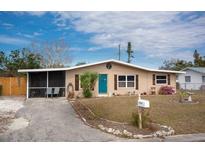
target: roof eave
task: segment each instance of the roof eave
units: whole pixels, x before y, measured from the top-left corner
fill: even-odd
[[[174,73],[178,74],[182,73],[186,73],[187,72],[180,71],[164,70],[152,69],[140,66],[139,66],[132,64],[116,60],[113,59],[107,60],[99,62],[92,63],[83,65],[77,66],[66,68],[49,68],[45,69],[47,68],[41,69],[21,69],[17,71],[22,73],[31,72],[37,72],[52,71],[63,71],[76,69],[80,68],[87,67],[91,66],[105,63],[109,62],[113,62],[124,65],[139,69],[140,69],[152,72],[170,73]]]

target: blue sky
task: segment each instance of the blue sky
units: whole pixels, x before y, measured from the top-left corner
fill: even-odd
[[[18,49],[25,47],[30,47],[32,42],[37,42],[52,41],[60,39],[64,39],[69,47],[67,52],[71,55],[72,62],[68,62],[68,65],[73,65],[79,62],[95,62],[100,60],[113,59],[118,59],[118,44],[121,44],[121,59],[125,61],[127,60],[126,48],[128,40],[132,42],[134,53],[134,57],[132,63],[147,67],[156,68],[160,66],[165,59],[177,58],[191,60],[193,52],[196,48],[202,55],[205,55],[205,12],[0,12],[0,50],[7,52],[11,50]]]

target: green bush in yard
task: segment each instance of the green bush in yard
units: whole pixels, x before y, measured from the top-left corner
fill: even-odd
[[[150,126],[151,120],[149,116],[149,112],[147,112],[143,111],[142,114],[142,127],[144,128],[148,128]],[[139,116],[137,112],[133,112],[132,115],[132,123],[133,125],[138,127],[139,129]]]
[[[86,88],[83,92],[84,97],[88,98],[92,97],[92,93],[91,90],[87,89]]]
[[[0,96],[2,96],[2,91],[3,87],[4,86],[0,85]]]
[[[92,93],[91,91],[94,87],[98,77],[98,74],[96,73],[90,72],[86,72],[80,76],[81,86],[83,90],[83,93],[84,97],[88,98],[92,97]]]

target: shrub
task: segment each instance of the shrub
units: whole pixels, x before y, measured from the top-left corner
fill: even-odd
[[[150,126],[151,120],[149,116],[149,112],[146,113],[144,110],[142,113],[142,127],[144,128],[148,128]],[[139,117],[138,113],[134,112],[132,114],[132,124],[135,126],[139,127]]]
[[[91,90],[87,89],[86,89],[82,91],[84,92],[83,93],[84,97],[88,98],[92,97],[92,93]]]
[[[171,95],[175,93],[175,89],[174,91],[173,87],[167,86],[162,86],[159,90],[159,94],[164,95]]]
[[[3,87],[4,86],[0,85],[0,96],[2,96],[2,93]]]
[[[92,97],[92,93],[91,91],[94,87],[98,77],[97,73],[86,72],[80,76],[81,86],[83,90],[83,93],[84,97],[88,98],[91,97]]]
[[[188,97],[188,93],[186,91],[182,90],[180,90],[179,93],[179,102],[182,102],[180,103],[184,102],[185,98]]]

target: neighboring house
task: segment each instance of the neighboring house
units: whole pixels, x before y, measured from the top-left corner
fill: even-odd
[[[151,69],[139,66],[116,60],[107,60],[105,61],[77,66],[65,68],[58,68],[36,69],[29,69],[19,70],[19,72],[27,73],[28,78],[27,83],[27,97],[46,97],[46,90],[49,95],[50,93],[50,88],[57,87],[60,89],[59,96],[67,96],[68,90],[73,90],[76,97],[77,96],[82,96],[82,90],[80,86],[80,75],[86,71],[99,73],[99,77],[93,90],[93,95],[97,97],[101,96],[122,95],[130,93],[133,94],[144,93],[149,94],[152,92],[151,90],[155,89],[157,94],[157,92],[161,86],[170,86],[176,89],[176,74],[184,72],[175,71]]]
[[[188,67],[182,70],[183,71],[187,72],[184,74],[180,74],[179,73],[178,78],[177,80],[181,89],[195,90],[199,90],[205,86],[205,67]]]

